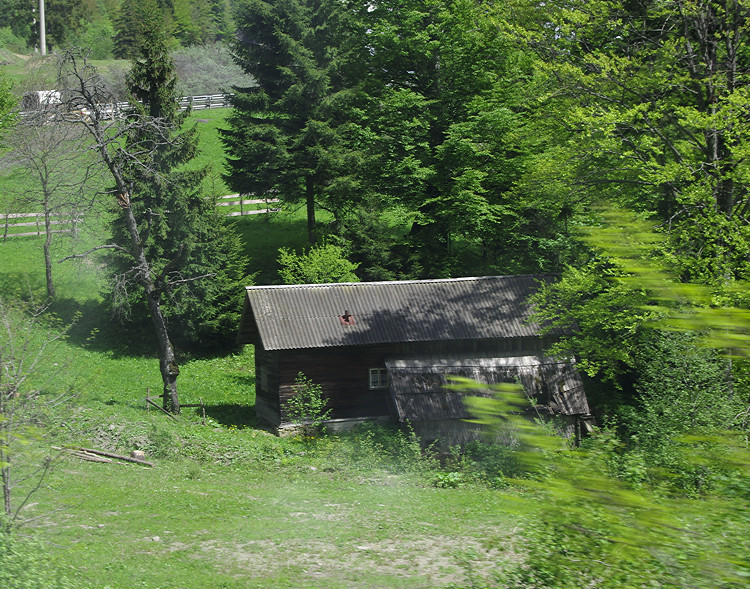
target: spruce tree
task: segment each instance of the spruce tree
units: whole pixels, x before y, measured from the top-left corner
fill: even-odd
[[[140,270],[133,263],[133,256],[118,249],[112,256],[114,273],[111,285],[113,306],[141,326],[148,321],[151,298],[157,298],[169,327],[169,336],[182,346],[215,344],[233,333],[239,312],[239,299],[244,280],[244,261],[239,240],[217,215],[213,200],[203,197],[201,183],[207,171],[191,169],[186,166],[196,154],[198,139],[195,127],[182,131],[188,113],[179,111],[176,90],[177,81],[174,64],[168,53],[168,39],[156,0],[137,0],[139,23],[137,55],[127,79],[134,111],[129,115],[132,121],[149,123],[132,125],[126,139],[125,152],[138,153],[124,171],[130,186],[129,209],[138,227],[139,244],[150,264],[154,291],[149,293],[139,281],[133,279]],[[114,242],[129,250],[133,234],[129,227],[118,218],[113,225]],[[174,409],[176,402],[176,385],[174,399],[164,403]]]
[[[259,0],[245,0],[239,4],[235,15],[240,34],[233,46],[236,62],[255,79],[258,86],[234,89],[234,113],[229,119],[230,128],[222,135],[229,155],[227,181],[237,192],[263,194],[276,190],[280,198],[290,201],[304,200],[307,207],[309,240],[315,242],[315,204],[328,201],[330,186],[344,165],[345,158],[338,133],[340,99],[347,87],[345,68],[347,15],[345,5],[337,0],[282,0],[273,4]],[[335,209],[334,202],[326,202],[329,209]]]

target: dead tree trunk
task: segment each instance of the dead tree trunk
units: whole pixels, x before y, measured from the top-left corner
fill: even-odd
[[[86,56],[75,50],[65,54],[61,79],[65,77],[74,83],[67,90],[72,98],[71,102],[90,113],[79,122],[88,130],[94,142],[94,148],[114,181],[115,190],[113,194],[121,210],[121,214],[129,240],[129,244],[110,244],[93,249],[110,248],[127,254],[133,260],[129,273],[130,279],[144,288],[149,312],[157,337],[160,368],[164,391],[163,404],[165,409],[177,415],[180,411],[177,384],[179,368],[162,308],[161,294],[154,280],[156,273],[144,246],[145,237],[140,234],[137,220],[131,207],[132,188],[126,171],[134,167],[151,174],[159,174],[158,170],[152,168],[152,153],[161,146],[169,144],[171,127],[161,119],[145,116],[114,120],[104,115],[101,106],[111,103],[107,92],[94,68],[87,63]],[[138,136],[146,130],[150,139],[142,144],[135,143],[128,144],[125,138]]]

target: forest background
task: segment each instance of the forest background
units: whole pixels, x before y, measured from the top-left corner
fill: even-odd
[[[490,550],[460,557],[465,586],[580,586],[582,576],[601,586],[740,586],[747,569],[748,488],[746,450],[748,383],[745,348],[748,258],[747,80],[750,58],[744,46],[750,12],[744,2],[481,2],[474,0],[406,2],[342,2],[330,0],[206,2],[141,0],[137,2],[47,2],[50,49],[62,53],[69,44],[90,47],[94,59],[125,58],[143,62],[140,8],[158,9],[164,52],[189,66],[170,94],[232,90],[234,107],[220,127],[222,153],[201,176],[200,191],[176,199],[215,198],[230,190],[278,198],[283,211],[306,226],[286,243],[261,232],[259,220],[224,221],[227,235],[240,235],[245,254],[240,274],[259,283],[427,278],[516,273],[560,273],[561,281],[541,291],[535,302],[543,319],[572,329],[556,350],[575,352],[602,429],[581,450],[549,449],[546,429],[516,434],[514,451],[481,445],[436,463],[404,442],[403,434],[368,434],[372,452],[409,454],[411,468],[436,488],[510,488],[510,494],[537,493],[539,511],[526,521],[521,561],[500,558]],[[112,319],[116,260],[93,258],[102,275],[91,283],[97,293],[58,295],[49,308],[65,324],[74,308],[101,318],[80,322],[92,331],[80,339],[128,356],[128,340],[156,349],[147,314],[136,312]],[[213,298],[237,303],[216,317],[194,317],[197,289],[164,300],[173,310],[169,325],[178,332],[177,355],[196,367],[205,353],[233,359],[226,327],[236,319],[240,303],[236,276]],[[0,2],[0,46],[9,54],[26,52],[34,45],[33,2]],[[215,460],[214,442],[190,440],[184,431],[157,425],[140,445],[161,451],[166,459]],[[103,206],[86,243],[59,242],[72,255],[117,233],[110,223],[116,207]],[[303,440],[304,452],[323,462],[351,451],[328,440],[316,451]],[[122,404],[108,394],[92,404],[103,417],[93,430],[110,428],[112,415],[105,406]],[[17,91],[51,88],[38,67],[35,76],[18,76]],[[262,442],[272,461],[300,449],[281,442]],[[191,86],[202,68],[230,75]],[[40,296],[10,289],[7,293],[17,319],[16,301]],[[237,436],[241,464],[256,442]],[[491,416],[508,406],[484,407],[483,420],[498,428]],[[123,99],[134,90],[122,82],[111,89]],[[139,436],[124,433],[111,444],[126,446]],[[236,426],[216,402],[215,415]],[[127,407],[128,422],[143,419]],[[153,236],[156,251],[169,250]]]

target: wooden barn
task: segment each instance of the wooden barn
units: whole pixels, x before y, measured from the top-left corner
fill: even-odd
[[[561,416],[573,429],[579,417],[588,415],[589,411],[579,375],[572,364],[543,355],[554,333],[541,337],[539,326],[529,321],[528,298],[548,276],[527,275],[411,281],[248,287],[239,335],[239,343],[255,345],[256,391],[256,412],[260,419],[277,428],[286,422],[285,403],[294,392],[295,380],[299,372],[321,386],[335,419],[386,417],[411,424],[424,439],[451,438],[453,444],[473,435],[460,394],[444,390],[447,375],[467,376],[483,383],[521,382],[545,413]]]

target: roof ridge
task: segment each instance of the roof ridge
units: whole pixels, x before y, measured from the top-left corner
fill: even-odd
[[[555,273],[538,273],[534,274],[508,275],[484,276],[431,279],[420,279],[385,281],[351,282],[333,283],[317,283],[282,285],[255,285],[245,286],[246,290],[255,289],[289,289],[307,287],[317,287],[321,288],[326,287],[361,286],[381,285],[418,284],[449,283],[465,281],[473,281],[492,280],[501,279],[538,278],[557,276]]]

